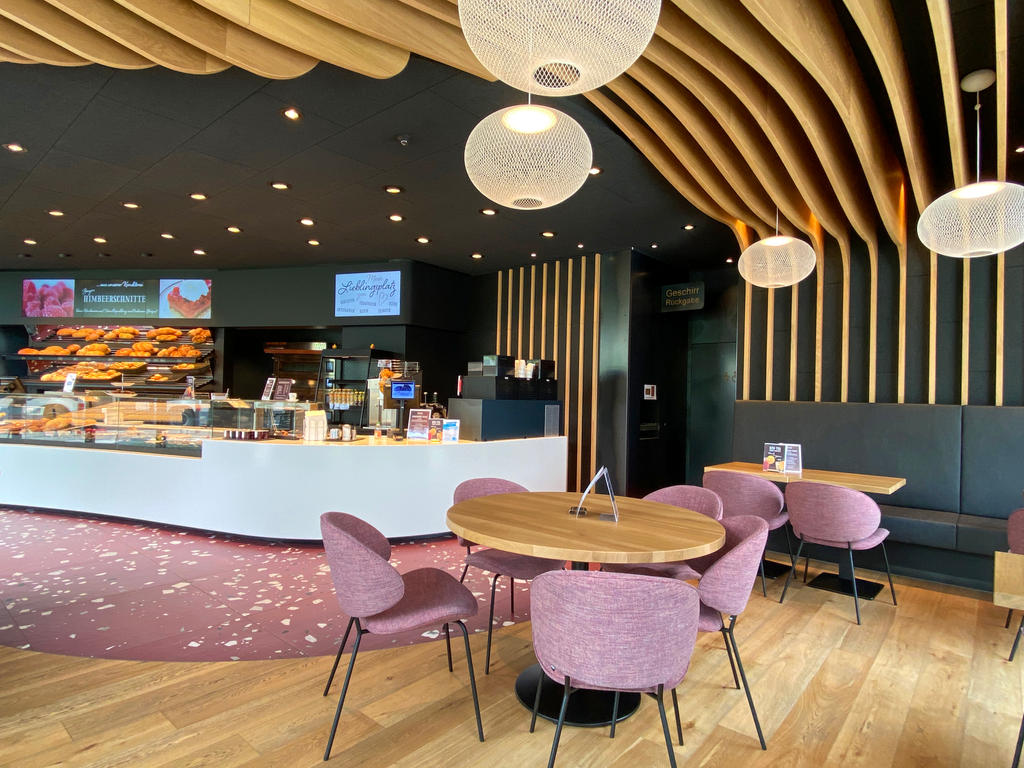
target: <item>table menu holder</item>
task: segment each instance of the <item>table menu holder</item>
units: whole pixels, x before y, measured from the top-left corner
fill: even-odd
[[[612,512],[611,514],[603,513],[599,514],[599,519],[609,521],[618,522],[618,511],[616,502],[610,479],[610,475],[606,467],[602,466],[594,476],[584,491],[577,505],[569,508],[569,513],[573,514],[577,517],[587,515],[587,508],[582,505],[587,496],[595,487],[599,479],[604,478]]]

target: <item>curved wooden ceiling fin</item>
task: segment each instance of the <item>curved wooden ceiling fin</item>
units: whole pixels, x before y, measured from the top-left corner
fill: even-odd
[[[717,201],[730,217],[742,220],[758,230],[764,230],[765,224],[742,201],[719,170],[698,145],[694,139],[660,103],[627,76],[623,75],[609,82],[606,87],[618,96],[656,134],[712,199]]]
[[[0,5],[0,14],[86,60],[115,68],[130,69],[140,69],[154,66],[152,61],[124,47],[59,10],[34,0],[1,0]]]
[[[956,188],[966,184],[968,179],[968,165],[958,68],[954,44],[951,18],[948,0],[926,0],[936,47],[944,100],[954,182]]]
[[[400,0],[405,5],[430,15],[440,20],[455,26],[460,27],[457,5],[452,3],[447,0]]]
[[[188,0],[114,0],[131,12],[190,44],[232,64],[255,74],[272,79],[287,79],[300,76],[315,67],[318,60],[256,34]]]
[[[922,125],[899,32],[889,0],[845,0],[845,4],[871,51],[886,89],[897,127],[917,207],[920,213],[933,200],[934,194],[930,163]]]
[[[852,142],[882,221],[893,242],[903,242],[906,236],[904,228],[900,226],[899,199],[904,183],[903,169],[887,139],[875,105],[836,13],[830,4],[813,0],[741,0],[744,6],[811,75],[831,101]]]
[[[4,48],[18,55],[36,62],[58,66],[79,66],[94,63],[89,60],[73,54],[67,49],[29,30],[8,18],[0,16],[0,39]]]
[[[821,88],[782,45],[739,4],[739,0],[717,0],[711,4],[703,0],[673,0],[673,2],[713,35],[735,51],[742,51],[743,58],[769,82],[796,116],[801,127],[810,141],[839,200],[849,219],[862,238],[874,237],[876,214],[863,172],[849,150],[849,139],[837,113],[830,105],[823,103]]]
[[[408,62],[409,52],[374,39],[298,7],[285,0],[194,0],[199,4],[219,15],[257,34],[305,54],[348,70],[379,79],[390,78],[402,71]]]
[[[496,79],[480,62],[469,47],[460,29],[394,0],[351,0],[341,3],[336,0],[290,0],[293,4],[371,37],[403,48],[415,53],[491,81]]]
[[[716,202],[712,200],[681,165],[651,129],[630,115],[610,98],[598,90],[594,90],[582,94],[607,116],[647,158],[654,166],[680,193],[686,199],[703,213],[713,219],[732,227],[734,220]]]
[[[112,0],[46,0],[46,2],[104,36],[154,63],[172,70],[189,74],[208,74],[222,71],[231,66],[226,62],[211,56],[159,28],[148,23],[118,5]]]
[[[702,75],[698,81],[706,88],[710,76],[701,74],[703,69],[725,85],[745,107],[768,137],[804,199],[826,230],[834,234],[847,231],[848,220],[807,137],[792,112],[757,72],[701,26],[670,5],[663,5],[656,34],[671,48],[678,49],[700,65],[692,69],[693,75]]]
[[[9,63],[28,64],[36,64],[37,62],[3,49],[0,45],[0,61]]]

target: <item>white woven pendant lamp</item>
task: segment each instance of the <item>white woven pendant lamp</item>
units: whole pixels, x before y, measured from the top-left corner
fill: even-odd
[[[814,269],[816,262],[815,253],[808,243],[788,236],[776,235],[756,242],[743,251],[739,259],[738,268],[740,274],[748,283],[766,288],[779,288],[794,285],[808,276]]]

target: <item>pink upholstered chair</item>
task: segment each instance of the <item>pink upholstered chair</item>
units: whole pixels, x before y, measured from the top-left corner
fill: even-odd
[[[642,499],[668,504],[697,512],[715,520],[721,520],[723,515],[723,502],[714,491],[697,486],[685,485],[676,485],[657,490],[646,495]],[[613,572],[663,576],[685,580],[700,578],[700,564],[709,564],[717,554],[706,560],[678,561],[663,563],[627,564],[603,564],[602,570]]]
[[[389,562],[390,545],[387,539],[371,525],[351,515],[327,511],[320,519],[326,556],[341,609],[350,619],[324,691],[327,695],[352,628],[356,629],[355,641],[323,759],[328,761],[362,636],[367,633],[390,634],[433,625],[441,625],[445,633],[450,672],[452,665],[449,624],[454,622],[463,633],[479,739],[484,739],[467,629],[462,620],[476,615],[479,606],[472,593],[446,572],[435,568],[420,568],[401,575]]]
[[[783,601],[804,544],[808,543],[848,550],[857,623],[861,624],[853,557],[853,550],[868,550],[880,545],[894,605],[896,598],[884,542],[889,534],[888,530],[880,527],[881,515],[878,505],[864,493],[844,487],[798,480],[787,485],[785,499],[794,532],[799,541],[796,556],[779,601]]]
[[[1017,554],[1024,554],[1024,508],[1013,511],[1007,522],[1007,528],[1008,548],[1009,552]],[[1013,661],[1017,650],[1021,634],[1024,633],[1024,616],[1014,641],[1009,660]],[[1013,609],[1009,609],[1004,627],[1008,628],[1012,619]]]
[[[704,571],[697,588],[700,599],[699,632],[722,632],[737,690],[741,686],[736,674],[738,668],[761,748],[767,749],[734,634],[734,628],[738,615],[745,609],[758,571],[769,530],[767,521],[758,516],[735,516],[723,518],[722,524],[726,531],[726,541],[721,550],[721,555]]]
[[[472,551],[472,547],[477,545],[459,537],[459,542],[467,548],[466,563],[460,581],[464,579],[470,565],[493,573],[492,579],[486,655],[485,660],[485,674],[489,674],[489,664],[494,618],[495,593],[498,580],[502,575],[508,576],[510,583],[510,612],[514,617],[514,592],[516,579],[531,580],[541,573],[562,568],[565,564],[561,561],[513,553],[491,548]],[[475,478],[460,483],[454,491],[454,503],[486,495],[525,492],[529,490],[514,482],[498,478]]]
[[[666,688],[672,692],[679,743],[683,742],[675,689],[686,675],[696,638],[699,604],[696,590],[679,580],[644,575],[581,571],[556,571],[538,575],[531,588],[533,644],[541,668],[548,677],[565,686],[548,765],[553,767],[570,694],[579,689],[615,691],[612,721],[612,736],[617,715],[618,691],[650,693],[656,697],[671,767],[676,765],[663,699]],[[530,731],[534,731],[543,677],[538,682]]]
[[[784,511],[784,496],[774,482],[763,478],[736,472],[716,470],[704,473],[702,483],[704,487],[713,491],[720,497],[723,507],[723,517],[728,518],[740,515],[755,515],[767,521],[769,532],[782,527],[786,534],[787,548],[792,565],[793,557],[788,528],[785,527],[789,519],[788,513]],[[767,597],[763,552],[760,570],[763,596]]]

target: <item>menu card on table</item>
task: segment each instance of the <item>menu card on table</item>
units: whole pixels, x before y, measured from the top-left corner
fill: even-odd
[[[787,474],[802,474],[802,449],[800,444],[765,443],[762,467],[764,471],[775,472]]]
[[[407,433],[407,438],[411,440],[427,440],[429,436],[430,409],[410,409]]]

